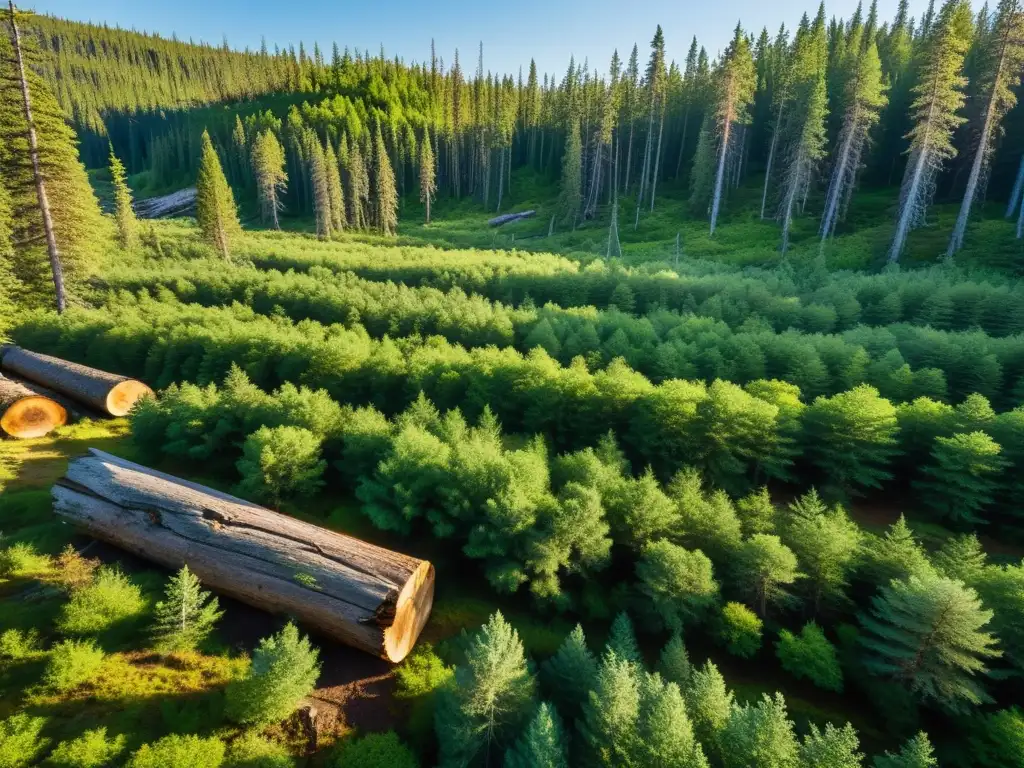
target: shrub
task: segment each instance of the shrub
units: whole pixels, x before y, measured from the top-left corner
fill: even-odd
[[[56,559],[54,573],[55,579],[65,590],[72,591],[87,586],[93,579],[100,564],[98,559],[85,558],[75,550],[73,546],[69,544]]]
[[[169,735],[151,744],[144,745],[134,753],[125,768],[202,768],[221,768],[225,754],[225,744],[215,737],[203,738],[193,735]]]
[[[99,568],[94,581],[73,592],[69,601],[64,606],[57,623],[58,629],[62,632],[70,634],[87,634],[104,631],[118,622],[137,616],[145,610],[146,604],[139,587],[120,571],[109,567]]]
[[[229,718],[240,723],[269,723],[282,720],[294,711],[299,701],[313,690],[320,671],[318,650],[312,647],[307,637],[300,635],[296,626],[290,622],[278,634],[262,639],[256,651],[247,677],[231,683],[227,689],[226,712]]]
[[[285,746],[265,738],[254,732],[247,732],[232,742],[229,748],[227,764],[232,768],[294,768],[295,762]]]
[[[126,738],[123,733],[108,739],[106,728],[103,727],[86,731],[78,738],[60,743],[47,759],[45,765],[55,768],[107,768],[113,765],[115,760],[125,749]]]
[[[17,629],[9,629],[0,634],[0,659],[20,660],[39,652],[39,639],[38,634],[34,629],[24,632]]]
[[[224,613],[219,610],[217,598],[201,588],[199,580],[185,565],[169,580],[165,589],[165,599],[155,605],[153,632],[155,647],[163,653],[192,651],[212,632],[216,623]]]
[[[762,641],[762,620],[744,604],[733,602],[728,602],[723,606],[720,619],[719,633],[719,639],[725,646],[729,653],[745,658],[750,658],[760,649]]]
[[[33,763],[41,751],[47,746],[48,740],[42,738],[40,734],[46,722],[44,717],[32,717],[20,712],[0,722],[0,768],[22,768]]]
[[[454,676],[454,668],[446,666],[428,642],[417,646],[414,651],[395,668],[396,684],[395,697],[401,699],[411,699],[432,694]]]
[[[799,679],[806,677],[819,687],[838,692],[843,691],[843,676],[835,646],[826,638],[822,629],[814,622],[809,622],[803,627],[799,637],[784,629],[780,632],[779,640],[776,644],[776,652],[782,667]]]
[[[50,557],[38,553],[33,545],[18,541],[0,552],[0,576],[13,577],[26,577],[38,575],[47,571],[51,565]]]
[[[57,691],[67,691],[94,678],[103,663],[104,653],[92,640],[67,640],[56,645],[51,651],[43,680],[46,685]]]
[[[268,427],[264,426],[247,438],[243,447],[243,458],[237,462],[237,467],[243,478],[238,486],[240,493],[278,505],[282,499],[294,496],[309,496],[315,494],[323,484],[322,477],[327,463],[320,458],[321,439],[306,429],[292,426]]]
[[[332,768],[417,768],[418,762],[410,749],[402,743],[392,730],[382,734],[376,733],[344,742],[338,750],[331,764]]]

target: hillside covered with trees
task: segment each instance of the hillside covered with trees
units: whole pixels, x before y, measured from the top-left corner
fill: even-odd
[[[1024,68],[1024,4],[1008,0],[975,13],[961,0],[880,19],[874,4],[843,20],[812,8],[795,30],[736,30],[717,59],[694,38],[685,62],[668,61],[660,26],[648,44],[613,52],[606,70],[571,60],[563,74],[488,72],[482,44],[472,68],[457,53],[420,62],[347,48],[241,51],[23,13],[0,12],[0,341],[144,382],[155,390],[121,420],[68,411],[72,423],[33,440],[0,437],[0,768],[342,767],[986,768],[1024,766],[1024,538],[1019,507],[1024,484],[1024,154],[1017,97]],[[49,488],[90,446],[434,564],[438,594],[417,650],[394,666],[293,622],[215,594],[187,566],[171,573],[58,522]],[[195,187],[194,211],[170,221],[140,218],[139,198]],[[527,209],[537,214],[497,227],[491,217]],[[317,591],[316,578],[296,570],[295,582]]]

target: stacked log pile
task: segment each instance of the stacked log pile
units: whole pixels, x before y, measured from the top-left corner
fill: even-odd
[[[280,514],[226,494],[90,449],[90,455],[71,462],[65,477],[52,489],[55,511],[96,537],[175,570],[186,563],[208,587],[261,609],[288,614],[338,640],[396,663],[410,652],[431,611],[434,587],[434,568],[429,562],[393,552]]]
[[[140,398],[153,395],[152,390],[142,382],[13,346],[8,346],[0,350],[0,372],[11,379],[21,380],[28,386],[36,385],[44,387],[85,406],[106,415],[117,417],[126,416]]]

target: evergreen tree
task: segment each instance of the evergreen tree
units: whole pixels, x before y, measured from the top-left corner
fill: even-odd
[[[541,679],[561,710],[565,715],[574,719],[578,714],[597,678],[598,662],[587,646],[585,636],[581,625],[577,624],[559,647],[558,651],[541,666]]]
[[[370,200],[370,183],[367,162],[358,142],[353,138],[349,151],[350,208],[349,222],[354,229],[363,229],[371,224],[366,211]]]
[[[0,180],[0,312],[0,316],[9,319],[13,316],[14,303],[21,291],[20,287],[14,275],[13,266],[14,248],[12,240],[13,223],[9,197],[4,183]],[[0,333],[4,332],[5,323],[0,320]]]
[[[505,768],[568,768],[567,743],[558,713],[550,704],[545,702],[540,704],[535,715],[518,741],[507,751],[504,764]]]
[[[979,514],[993,502],[998,483],[997,476],[1008,464],[1001,456],[1001,447],[984,432],[979,431],[968,433],[957,433],[950,437],[936,436],[932,454],[932,463],[922,468],[924,477],[914,483],[925,504],[941,516],[956,524],[976,524],[985,522]]]
[[[783,544],[777,536],[765,534],[756,534],[742,544],[736,555],[735,566],[737,583],[753,600],[761,617],[766,616],[768,604],[784,602],[789,596],[784,589],[798,578],[797,559],[791,550]]]
[[[785,131],[786,137],[785,155],[787,164],[785,171],[780,216],[782,223],[782,254],[787,253],[792,219],[797,206],[801,207],[819,163],[826,154],[826,131],[825,122],[828,114],[826,84],[827,46],[826,47],[824,8],[822,3],[814,23],[806,33],[798,36],[789,75],[792,99]]]
[[[665,627],[678,633],[686,625],[700,621],[717,599],[719,590],[713,575],[712,563],[703,552],[697,550],[691,551],[663,539],[652,543],[645,547],[636,567],[639,591],[650,600],[652,612]]]
[[[862,547],[865,558],[864,568],[871,583],[884,586],[894,579],[905,580],[912,575],[924,576],[931,573],[933,569],[926,553],[915,537],[902,514],[897,521],[891,525],[882,537],[870,540]]]
[[[692,721],[695,735],[709,755],[720,761],[722,756],[722,733],[730,719],[735,704],[733,694],[727,689],[724,679],[716,666],[709,659],[703,667],[694,671],[684,693],[688,712]]]
[[[723,763],[726,768],[799,768],[799,748],[782,694],[776,693],[774,699],[764,693],[761,702],[734,707],[721,735]]]
[[[974,141],[974,155],[959,214],[948,246],[947,257],[951,258],[962,247],[968,219],[993,152],[992,142],[998,133],[1002,119],[1017,104],[1015,89],[1019,86],[1024,59],[1024,8],[1020,0],[1000,0],[993,32],[987,36],[981,49],[983,59],[979,98],[984,104],[981,119]]]
[[[710,156],[712,146],[717,157],[712,190],[694,188],[693,199],[697,207],[702,207],[710,198],[710,233],[714,235],[726,183],[725,171],[727,163],[741,148],[736,139],[736,127],[748,123],[748,110],[756,88],[756,74],[749,41],[738,24],[733,39],[727,48],[716,72],[711,118],[713,122],[707,128],[703,151]],[[698,158],[697,163],[709,162]]]
[[[658,674],[645,674],[641,677],[636,747],[630,763],[637,766],[674,766],[680,768],[709,768],[701,745],[695,740],[692,724],[686,710],[686,705],[678,685],[673,682],[664,683]]]
[[[347,217],[345,199],[337,156],[329,140],[324,151],[325,170],[327,178],[328,195],[330,203],[331,223],[332,233],[338,234],[344,230]]]
[[[582,147],[578,122],[574,121],[569,127],[562,162],[562,172],[558,208],[560,219],[563,225],[568,226],[575,230],[580,214],[582,203]]]
[[[864,756],[859,750],[859,740],[855,729],[848,723],[841,728],[837,728],[831,723],[827,723],[823,731],[814,724],[810,724],[809,731],[798,748],[801,764],[807,768],[861,768]]]
[[[987,674],[986,661],[1000,655],[993,635],[983,631],[993,614],[983,608],[975,591],[956,581],[935,575],[912,576],[905,581],[893,581],[874,598],[871,614],[860,617],[864,632],[861,638],[866,654],[863,663],[871,673],[898,681],[922,701],[930,701],[952,711],[963,711],[990,700],[976,676]]]
[[[238,723],[268,724],[282,720],[293,712],[302,698],[311,693],[320,674],[319,651],[311,646],[308,637],[300,635],[294,623],[289,623],[279,633],[262,639],[253,655],[251,666],[246,677],[229,684],[226,693],[225,711],[229,718]]]
[[[779,640],[776,644],[776,653],[782,667],[799,679],[808,678],[818,687],[842,693],[843,687],[843,676],[835,646],[829,642],[821,628],[815,622],[810,622],[802,628],[800,635],[796,635],[784,629],[779,632]]]
[[[115,209],[115,219],[117,226],[119,243],[124,248],[133,248],[138,239],[137,230],[138,225],[132,205],[131,191],[127,185],[125,169],[123,164],[115,154],[111,144],[110,153],[109,169],[113,185]]]
[[[909,159],[902,184],[896,227],[889,251],[889,262],[897,262],[903,252],[909,231],[924,223],[928,207],[934,194],[936,179],[945,160],[955,157],[956,150],[952,142],[953,132],[965,120],[957,114],[964,103],[963,88],[967,82],[961,73],[971,34],[971,12],[969,4],[963,0],[945,0],[934,27],[924,41],[919,65],[918,82],[913,91],[914,98],[911,108],[914,124],[907,137],[910,141]]]
[[[323,240],[331,238],[334,222],[329,177],[326,159],[323,148],[314,131],[308,129],[305,136],[306,144],[306,154],[309,159],[309,176],[312,187],[312,194],[316,233],[318,238]]]
[[[921,731],[905,743],[898,753],[893,754],[887,751],[884,756],[875,757],[873,764],[875,768],[936,768],[939,764],[934,755],[933,749],[927,734]]]
[[[948,538],[933,556],[933,563],[937,571],[942,575],[952,579],[960,581],[969,586],[975,586],[985,570],[987,557],[978,538],[973,534],[967,534]]]
[[[280,229],[278,215],[284,208],[281,198],[287,187],[288,178],[285,168],[285,157],[283,148],[274,133],[268,129],[259,133],[254,143],[251,157],[253,174],[256,184],[262,223],[271,225],[275,230]]]
[[[657,670],[666,681],[676,683],[684,691],[689,684],[692,671],[692,667],[682,638],[679,633],[674,633],[660,653]]]
[[[607,653],[601,664],[595,685],[583,710],[583,716],[577,724],[586,745],[589,759],[586,763],[601,766],[631,766],[638,749],[637,723],[640,711],[640,677],[642,673],[636,664],[620,658],[612,651]]]
[[[420,170],[419,182],[420,186],[420,201],[425,205],[425,220],[428,225],[431,219],[431,204],[436,194],[437,189],[436,178],[436,165],[429,134],[425,134],[420,144],[419,166]]]
[[[201,139],[201,156],[197,182],[196,215],[199,226],[205,240],[215,248],[223,258],[229,260],[231,243],[241,232],[234,197],[225,177],[218,157],[208,132],[204,130]]]
[[[639,667],[642,667],[643,660],[636,637],[632,622],[626,612],[622,610],[616,617],[611,626],[606,647],[608,651],[614,653],[620,660],[635,664]]]
[[[163,652],[193,651],[212,632],[216,623],[224,613],[219,610],[217,598],[202,589],[199,581],[186,565],[170,579],[165,590],[165,599],[157,603],[154,609],[154,622],[153,633],[156,647]]]
[[[374,209],[377,227],[383,235],[394,235],[397,227],[399,203],[394,173],[379,126],[374,130],[374,150],[373,154],[374,172]]]
[[[486,762],[492,753],[502,754],[532,712],[534,684],[518,634],[497,611],[471,640],[466,652],[465,663],[458,667],[451,685],[442,690],[435,714],[436,730],[440,747],[440,766],[463,766],[481,759]]]

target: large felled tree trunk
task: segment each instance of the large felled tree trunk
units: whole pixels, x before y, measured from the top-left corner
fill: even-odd
[[[67,412],[65,408],[50,398],[40,395],[21,384],[5,377],[0,376],[0,430],[12,437],[24,439],[42,437],[57,427],[64,425],[67,420]]]
[[[0,369],[48,388],[101,412],[115,417],[126,416],[138,400],[154,393],[148,386],[139,381],[9,345],[0,351]]]
[[[434,587],[434,569],[429,562],[397,553],[277,513],[223,493],[90,449],[90,455],[70,462],[67,473],[53,488],[54,510],[99,538],[175,570],[186,563],[204,584],[221,593],[264,610],[287,614],[345,643],[391,661],[400,661],[412,648],[431,611]]]

